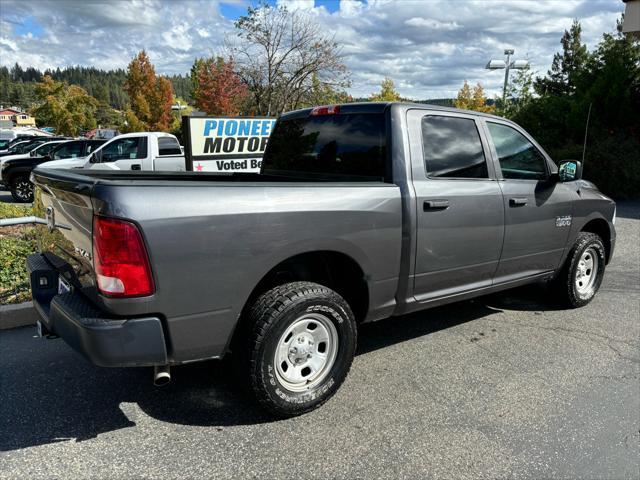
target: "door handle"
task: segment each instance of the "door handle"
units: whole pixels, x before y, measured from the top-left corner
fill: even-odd
[[[523,206],[527,204],[527,198],[525,197],[514,197],[509,199],[509,204],[512,208],[513,207]]]
[[[441,199],[437,200],[425,200],[423,204],[423,210],[425,211],[430,210],[445,209],[449,207],[449,201],[445,199]]]
[[[132,164],[131,166],[131,170],[141,170],[141,165],[139,164]]]

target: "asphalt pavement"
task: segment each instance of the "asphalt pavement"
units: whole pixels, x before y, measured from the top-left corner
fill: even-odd
[[[12,197],[10,192],[5,186],[1,185],[0,186],[0,202],[9,203],[15,203]]]
[[[37,340],[33,327],[0,332],[0,478],[179,478],[363,478],[515,478],[638,479],[640,473],[640,202],[618,205],[618,245],[599,294],[589,306],[575,310],[560,309],[543,286],[532,286],[364,326],[359,333],[359,351],[347,380],[335,397],[319,410],[295,419],[272,421],[239,391],[225,363],[209,362],[174,368],[172,384],[160,389],[153,387],[151,369],[103,369],[90,365],[60,340]]]

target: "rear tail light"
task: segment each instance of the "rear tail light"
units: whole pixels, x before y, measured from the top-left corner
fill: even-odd
[[[139,230],[133,223],[118,219],[106,218],[95,216],[93,223],[93,247],[94,267],[97,278],[98,290],[104,295],[112,297],[129,297],[151,295],[155,290],[147,253]]]
[[[317,116],[328,115],[339,114],[340,110],[340,105],[331,105],[329,106],[319,106],[312,109],[310,113],[311,116]]]

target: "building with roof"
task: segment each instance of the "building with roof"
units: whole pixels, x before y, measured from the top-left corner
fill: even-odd
[[[36,122],[35,118],[26,113],[14,108],[6,108],[0,110],[0,125],[7,127],[4,128],[9,128],[17,126],[24,127],[30,126],[34,127],[36,126]],[[11,125],[7,124],[11,121]]]
[[[625,4],[625,11],[623,24],[622,28],[622,32],[633,35],[640,38],[640,0],[622,0]]]

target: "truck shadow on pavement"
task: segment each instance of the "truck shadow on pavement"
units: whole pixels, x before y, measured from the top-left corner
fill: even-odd
[[[162,388],[153,387],[151,368],[109,369],[94,367],[74,352],[61,340],[46,341],[34,338],[35,331],[30,327],[0,333],[0,350],[3,358],[0,373],[0,452],[69,440],[82,441],[94,438],[100,434],[136,426],[143,413],[156,420],[176,424],[218,427],[263,423],[275,421],[254,404],[234,379],[228,364],[232,360],[204,362],[173,368],[172,383]],[[358,355],[363,354],[491,315],[504,309],[517,310],[552,310],[558,307],[546,300],[541,288],[535,285],[502,293],[365,325],[360,329]]]

